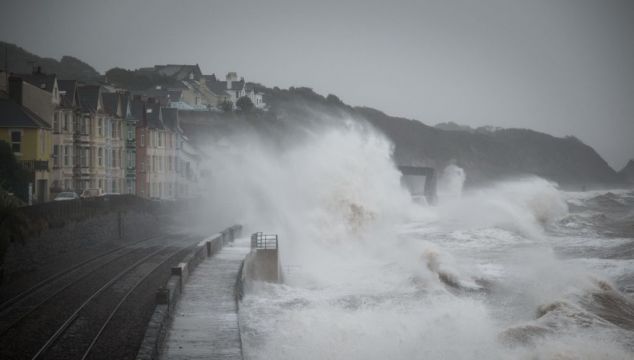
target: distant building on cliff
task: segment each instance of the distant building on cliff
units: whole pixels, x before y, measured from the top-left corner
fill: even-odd
[[[221,81],[216,78],[215,74],[203,76],[206,82],[207,87],[220,98],[224,101],[230,102],[235,109],[237,101],[242,97],[248,97],[256,108],[262,109],[266,107],[266,104],[264,103],[262,93],[256,91],[255,87],[251,84],[247,83],[243,78],[238,78],[237,72],[230,72],[225,76],[225,81]]]

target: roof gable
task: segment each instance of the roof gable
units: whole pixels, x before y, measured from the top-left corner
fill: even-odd
[[[101,92],[101,87],[98,85],[86,85],[78,87],[79,100],[79,104],[82,111],[94,113],[103,111],[103,106]]]

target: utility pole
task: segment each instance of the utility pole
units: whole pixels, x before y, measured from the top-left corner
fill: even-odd
[[[8,47],[5,43],[5,59],[4,63],[5,79],[5,83],[7,87],[7,93],[8,91],[8,86],[9,88],[8,81],[8,76],[9,78],[8,71]]]

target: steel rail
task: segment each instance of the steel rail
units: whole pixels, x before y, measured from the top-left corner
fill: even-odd
[[[159,238],[165,235],[156,235],[125,245],[95,256],[61,271],[37,283],[29,288],[0,304],[0,314],[1,314],[9,310],[12,305],[24,299],[34,292],[53,281],[57,280],[65,275],[69,274],[92,262],[120,250],[130,246],[154,239]]]
[[[40,358],[57,340],[74,321],[82,310],[94,299],[107,289],[118,280],[153,256],[166,249],[168,247],[162,247],[157,250],[150,253],[139,260],[122,271],[120,273],[105,284],[80,305],[45,343],[32,358],[34,360]]]
[[[9,331],[48,301],[60,293],[82,280],[91,275],[96,271],[121,258],[134,252],[136,249],[131,248],[129,251],[102,264],[90,272],[88,272],[66,285],[58,289],[48,296],[43,298],[42,300],[33,306],[23,314],[16,319],[12,321],[9,325],[0,331],[0,338]]]
[[[103,324],[98,332],[94,337],[89,346],[85,351],[80,360],[85,360],[88,356],[97,342],[100,337],[114,316],[125,302],[130,295],[148,278],[159,268],[164,264],[172,259],[173,257],[182,252],[191,250],[194,246],[189,247],[184,250],[176,251],[171,255],[163,261],[155,266],[141,279],[130,289],[126,293],[124,296],[117,304]]]

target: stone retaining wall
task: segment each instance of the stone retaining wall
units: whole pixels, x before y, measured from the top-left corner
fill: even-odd
[[[99,251],[160,234],[165,228],[165,222],[154,212],[132,211],[110,212],[97,217],[89,217],[82,220],[66,222],[63,227],[54,227],[44,230],[40,233],[29,238],[23,243],[11,243],[5,256],[4,265],[4,280],[9,282],[13,279],[33,271],[47,264],[54,263],[57,257],[67,255],[82,249],[92,249]]]

